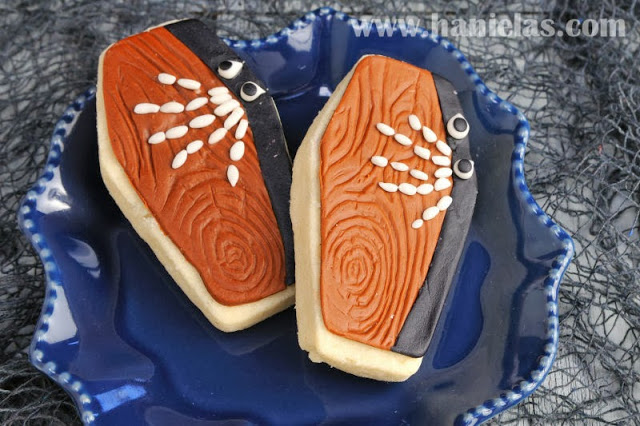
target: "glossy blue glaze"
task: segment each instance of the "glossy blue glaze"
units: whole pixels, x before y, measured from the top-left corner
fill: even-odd
[[[478,202],[460,266],[431,345],[419,372],[405,383],[389,384],[362,379],[310,362],[297,345],[294,313],[291,309],[246,331],[226,335],[214,329],[185,297],[118,210],[101,181],[98,168],[93,88],[77,100],[65,113],[54,132],[49,159],[42,176],[27,195],[19,212],[20,224],[44,262],[47,280],[47,297],[31,349],[32,363],[63,386],[74,397],[84,422],[102,425],[143,424],[157,425],[342,424],[354,425],[431,424],[477,424],[522,400],[543,380],[553,361],[557,345],[557,288],[574,250],[570,237],[544,214],[529,193],[523,178],[523,159],[529,128],[523,116],[487,89],[463,56],[446,41],[421,29],[415,37],[403,37],[399,30],[390,37],[356,37],[352,27],[360,23],[330,9],[320,9],[265,40],[228,42],[261,75],[276,100],[292,153],[296,150],[309,124],[334,88],[362,54],[379,53],[401,59],[446,76],[456,87],[472,132],[470,138],[479,186]]]

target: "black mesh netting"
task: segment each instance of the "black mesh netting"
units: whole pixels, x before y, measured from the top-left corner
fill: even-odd
[[[486,18],[492,13],[521,13],[523,17],[550,18],[560,25],[572,18],[622,18],[626,24],[626,37],[560,37],[542,38],[452,37],[491,89],[517,106],[530,120],[532,131],[526,159],[526,177],[534,197],[552,217],[574,237],[577,253],[560,289],[560,340],[558,357],[550,375],[532,397],[497,418],[496,423],[529,424],[640,423],[640,267],[640,249],[638,223],[640,196],[640,62],[638,14],[640,7],[634,0],[580,1],[530,1],[516,4],[478,0],[472,7],[463,2],[432,1],[428,4],[366,1],[352,4],[330,4],[354,16],[418,16],[429,28],[431,13],[439,13],[441,17]],[[230,37],[244,38],[268,35],[319,4],[307,1],[235,2],[128,2],[68,1],[34,2],[7,0],[0,3],[0,421],[4,424],[79,424],[73,404],[63,391],[29,365],[26,352],[40,309],[44,293],[43,270],[31,247],[18,230],[15,212],[20,200],[41,171],[54,123],[70,101],[95,82],[98,55],[106,46],[120,38],[176,17],[199,17]]]

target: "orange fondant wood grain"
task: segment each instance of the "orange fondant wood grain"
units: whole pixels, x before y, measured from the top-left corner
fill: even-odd
[[[435,184],[434,172],[439,168],[430,160],[425,160],[415,155],[413,149],[417,145],[429,149],[432,155],[442,155],[433,143],[428,143],[420,132],[410,128],[408,117],[414,113],[423,124],[432,129],[440,140],[446,141],[445,128],[432,75],[427,71],[392,59],[379,56],[367,56],[359,62],[320,143],[321,255],[321,303],[325,325],[333,333],[383,349],[391,349],[425,279],[437,243],[445,212],[441,212],[418,229],[412,228],[412,224],[427,207],[435,206],[440,198],[450,194],[452,187],[425,195],[409,195],[399,192],[389,193],[380,188],[379,181],[397,184],[404,182],[417,186],[426,182],[415,178],[407,171],[397,171],[390,166],[380,167],[371,163],[372,156],[383,156],[391,162],[401,162],[428,175],[428,183]],[[413,145],[405,146],[377,130],[376,123],[384,123],[413,140]]]
[[[166,29],[159,28],[119,41],[105,53],[103,65],[103,90],[109,137],[115,155],[142,200],[158,222],[162,230],[180,249],[188,261],[195,267],[213,298],[221,304],[235,305],[256,301],[284,289],[284,257],[283,244],[262,175],[250,127],[243,139],[246,148],[244,155],[238,162],[229,159],[230,148],[236,140],[233,127],[217,144],[208,145],[209,134],[222,127],[225,117],[217,117],[212,124],[203,128],[190,128],[186,135],[154,145],[147,142],[151,135],[177,126],[188,125],[192,119],[204,114],[211,114],[216,105],[209,103],[195,110],[175,113],[134,114],[136,104],[147,102],[162,105],[173,100],[184,105],[198,97],[209,97],[206,90],[225,86],[208,67]],[[157,80],[160,72],[198,81],[202,86],[194,91],[175,84],[162,84]],[[171,167],[175,155],[196,140],[204,141],[204,146],[196,152],[188,155],[186,162],[176,170]],[[227,168],[231,163],[238,167],[240,177],[235,188],[227,180]]]

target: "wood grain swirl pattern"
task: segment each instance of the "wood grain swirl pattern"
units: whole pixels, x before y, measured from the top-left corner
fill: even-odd
[[[374,165],[371,161],[372,156],[383,156],[391,162],[401,162],[426,173],[432,185],[435,181],[434,172],[439,168],[431,161],[419,157],[412,152],[415,144],[429,149],[432,155],[440,155],[434,143],[426,143],[421,132],[411,129],[408,118],[412,114],[417,115],[423,124],[432,129],[440,140],[446,141],[446,132],[432,75],[427,71],[396,60],[379,56],[367,56],[358,63],[348,86],[320,142],[321,256],[321,300],[324,323],[331,332],[364,343],[387,350],[393,346],[424,281],[437,243],[445,212],[441,212],[417,230],[411,226],[427,207],[434,206],[441,197],[450,194],[452,187],[425,195],[406,195],[399,192],[386,192],[378,186],[378,182],[407,182],[417,186],[425,182],[411,176],[409,172]],[[405,146],[377,130],[375,124],[383,122],[414,141],[412,146]]]
[[[160,105],[172,101],[185,104],[198,97],[208,97],[207,89],[225,86],[209,68],[166,29],[158,28],[117,42],[105,53],[103,69],[103,89],[109,136],[116,157],[142,200],[158,222],[162,230],[180,249],[188,261],[197,269],[211,296],[221,304],[236,305],[255,301],[285,289],[285,274],[283,244],[262,175],[250,125],[244,137],[245,151],[242,159],[234,162],[229,159],[229,150],[236,140],[233,127],[218,144],[207,144],[210,133],[223,126],[225,117],[217,117],[212,125],[197,129],[190,129],[185,136],[153,145],[146,142],[152,134],[177,126],[186,125],[195,117],[212,113],[216,105],[209,103],[198,109],[181,113],[133,114],[134,106],[144,101]],[[177,85],[162,85],[156,78],[161,73],[168,73],[180,78],[189,78],[203,83],[199,90],[191,90]],[[196,152],[188,155],[186,162],[178,170],[171,167],[175,155],[194,140],[203,140],[204,146]],[[227,166],[232,163],[240,170],[240,179],[233,188],[227,180]]]

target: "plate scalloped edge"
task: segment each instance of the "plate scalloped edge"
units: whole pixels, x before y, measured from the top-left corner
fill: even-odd
[[[91,408],[92,398],[84,391],[82,382],[67,371],[60,371],[54,360],[46,360],[46,355],[37,345],[43,338],[49,327],[49,321],[57,295],[58,288],[62,286],[61,274],[44,237],[32,217],[37,210],[37,196],[45,191],[49,182],[54,178],[54,171],[60,166],[60,159],[67,139],[86,103],[95,97],[96,90],[92,87],[79,96],[65,111],[55,126],[50,142],[50,148],[44,171],[40,177],[27,193],[20,205],[18,212],[18,222],[23,232],[38,254],[44,266],[46,284],[45,297],[39,321],[31,343],[29,352],[31,363],[57,383],[74,398],[82,419],[84,423],[89,424],[96,418]]]
[[[558,303],[557,298],[560,281],[574,254],[574,245],[570,236],[547,215],[537,203],[528,189],[524,176],[524,159],[530,128],[525,116],[508,102],[502,99],[487,87],[462,53],[448,40],[426,29],[418,28],[416,36],[429,39],[454,56],[478,92],[505,111],[517,117],[518,123],[516,128],[511,170],[520,197],[526,201],[530,209],[546,227],[550,228],[562,245],[562,253],[555,258],[545,282],[547,317],[547,340],[537,365],[528,375],[528,379],[522,381],[512,388],[461,413],[456,419],[456,425],[476,425],[519,403],[532,393],[542,382],[549,372],[556,356],[558,341]],[[90,88],[69,106],[55,126],[50,143],[50,149],[43,173],[26,195],[18,209],[18,223],[45,265],[46,291],[41,315],[29,351],[32,364],[56,382],[74,398],[84,424],[92,423],[95,417],[91,409],[92,399],[83,389],[82,382],[67,372],[59,371],[53,360],[46,361],[44,352],[36,347],[48,329],[48,322],[56,296],[56,290],[61,284],[60,273],[45,240],[33,220],[38,193],[42,193],[54,175],[54,170],[58,167],[65,142],[86,102],[95,97],[95,88]],[[248,40],[223,40],[234,49],[256,48],[265,43],[271,44],[289,36],[293,30],[303,27],[322,16],[330,15],[351,25],[360,24],[359,20],[328,7],[322,7],[306,14],[278,32],[260,39]]]

